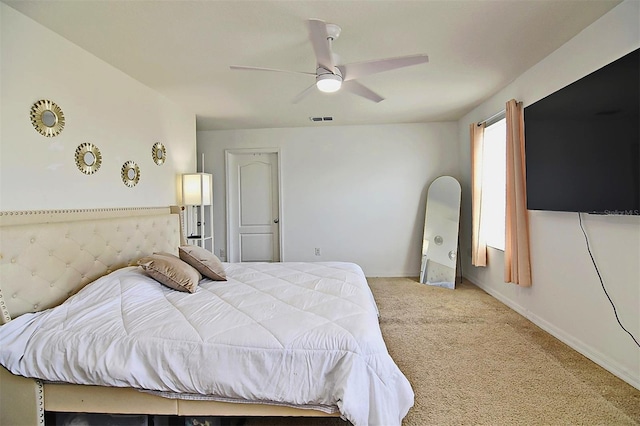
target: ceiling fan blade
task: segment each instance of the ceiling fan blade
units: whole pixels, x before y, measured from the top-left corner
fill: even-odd
[[[308,20],[309,30],[309,35],[315,54],[318,65],[334,73],[335,64],[334,64],[328,39],[326,24],[324,21],[313,19]]]
[[[295,71],[277,69],[257,67],[243,66],[230,66],[230,69],[235,70],[241,70],[258,71],[281,72],[288,73],[301,74],[305,74],[315,76],[317,75],[315,73]]]
[[[301,92],[295,97],[293,98],[292,102],[293,104],[297,104],[299,102],[310,93],[311,93],[316,86],[316,84],[315,83],[310,86]]]
[[[365,86],[358,82],[354,80],[343,82],[342,89],[346,90],[352,93],[370,100],[377,103],[382,101],[385,99]]]
[[[424,54],[414,55],[392,58],[341,65],[338,67],[342,74],[344,81],[350,81],[364,76],[383,72],[399,68],[406,67],[428,62],[428,56]]]

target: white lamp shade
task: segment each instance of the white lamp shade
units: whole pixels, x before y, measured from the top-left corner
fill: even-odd
[[[192,174],[182,174],[182,183],[183,205],[212,205],[212,175],[205,173],[196,173]]]

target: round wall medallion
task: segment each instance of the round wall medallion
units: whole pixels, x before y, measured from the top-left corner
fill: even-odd
[[[30,112],[31,121],[35,129],[41,134],[47,137],[55,137],[63,130],[65,123],[64,115],[60,107],[52,101],[46,100],[39,100],[32,105]]]
[[[140,176],[140,171],[138,165],[132,161],[128,161],[123,164],[121,171],[121,175],[123,182],[126,186],[131,187],[135,186],[139,182]]]
[[[102,157],[100,151],[93,143],[83,143],[76,148],[75,155],[75,161],[78,168],[83,174],[93,174],[101,167]]]
[[[152,154],[153,160],[157,165],[161,165],[165,162],[166,158],[166,150],[165,146],[161,143],[157,142],[153,145],[152,150]]]
[[[450,260],[455,260],[457,256],[457,252],[455,250],[451,250],[450,252],[449,250],[448,256]]]

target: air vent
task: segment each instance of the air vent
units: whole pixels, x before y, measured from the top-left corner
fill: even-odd
[[[319,117],[309,117],[310,121],[317,122],[329,121],[333,121],[333,117],[329,116],[325,116],[323,117],[317,116]]]

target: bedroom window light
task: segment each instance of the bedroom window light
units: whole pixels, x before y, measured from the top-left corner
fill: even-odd
[[[482,177],[482,186],[481,225],[485,232],[487,245],[499,250],[505,251],[505,216],[506,194],[506,118],[502,119],[485,128],[484,141]]]

